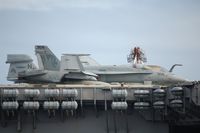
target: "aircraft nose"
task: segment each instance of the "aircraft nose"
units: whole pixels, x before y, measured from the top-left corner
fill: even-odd
[[[170,77],[171,81],[178,83],[181,83],[189,81],[181,77],[175,76],[177,75],[173,75]]]

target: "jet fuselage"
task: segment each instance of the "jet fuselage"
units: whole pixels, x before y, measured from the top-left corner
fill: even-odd
[[[164,85],[175,84],[186,82],[186,80],[182,78],[178,77],[172,73],[168,72],[166,69],[162,68],[159,66],[147,66],[143,68],[135,68],[130,65],[126,65],[116,66],[109,65],[107,66],[89,66],[85,67],[86,70],[96,74],[99,76],[98,79],[99,80],[105,82],[115,82],[134,83],[143,83],[146,81],[150,81],[154,84]]]

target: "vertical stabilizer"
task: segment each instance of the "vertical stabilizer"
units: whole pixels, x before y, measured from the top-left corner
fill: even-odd
[[[81,62],[79,57],[83,55],[79,54],[64,54],[61,58],[61,68],[60,70],[64,73],[65,73],[64,79],[65,78],[66,79],[83,80],[98,80],[96,79],[97,75],[96,74],[89,72],[87,72],[85,71],[83,66]]]
[[[12,81],[13,81],[17,82],[18,80],[19,73],[23,73],[23,72],[31,70],[36,69],[36,66],[32,63],[33,61],[28,55],[20,54],[8,54],[7,57],[7,61],[5,62],[10,64],[8,75],[7,78],[7,80]]]
[[[47,46],[41,45],[36,45],[35,48],[35,52],[38,59],[38,64],[40,69],[49,70],[55,71],[59,71],[60,69],[60,62],[59,60]]]
[[[80,72],[84,70],[82,69],[84,69],[82,64],[81,63],[80,58],[79,60],[79,55],[73,54],[75,55],[71,54],[64,54],[61,58],[61,70],[66,71],[76,72]]]

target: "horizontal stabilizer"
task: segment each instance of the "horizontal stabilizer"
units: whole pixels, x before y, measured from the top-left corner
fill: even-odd
[[[9,54],[7,55],[7,59],[6,63],[13,63],[26,62],[32,62],[33,61],[30,57],[30,56],[23,54]]]

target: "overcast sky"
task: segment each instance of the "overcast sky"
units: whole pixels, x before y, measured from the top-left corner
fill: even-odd
[[[5,63],[6,59],[6,55],[10,53],[27,54],[31,56],[36,60],[34,52],[34,45],[41,44],[48,45],[56,55],[60,58],[62,53],[90,53],[92,57],[96,59],[101,64],[126,64],[126,57],[132,47],[136,46],[140,46],[146,53],[148,60],[147,64],[153,64],[160,65],[168,69],[175,63],[180,63],[185,66],[175,69],[174,73],[191,80],[200,80],[200,0],[0,0],[0,66],[1,70],[0,77],[0,83],[7,83],[6,78],[9,65]]]

